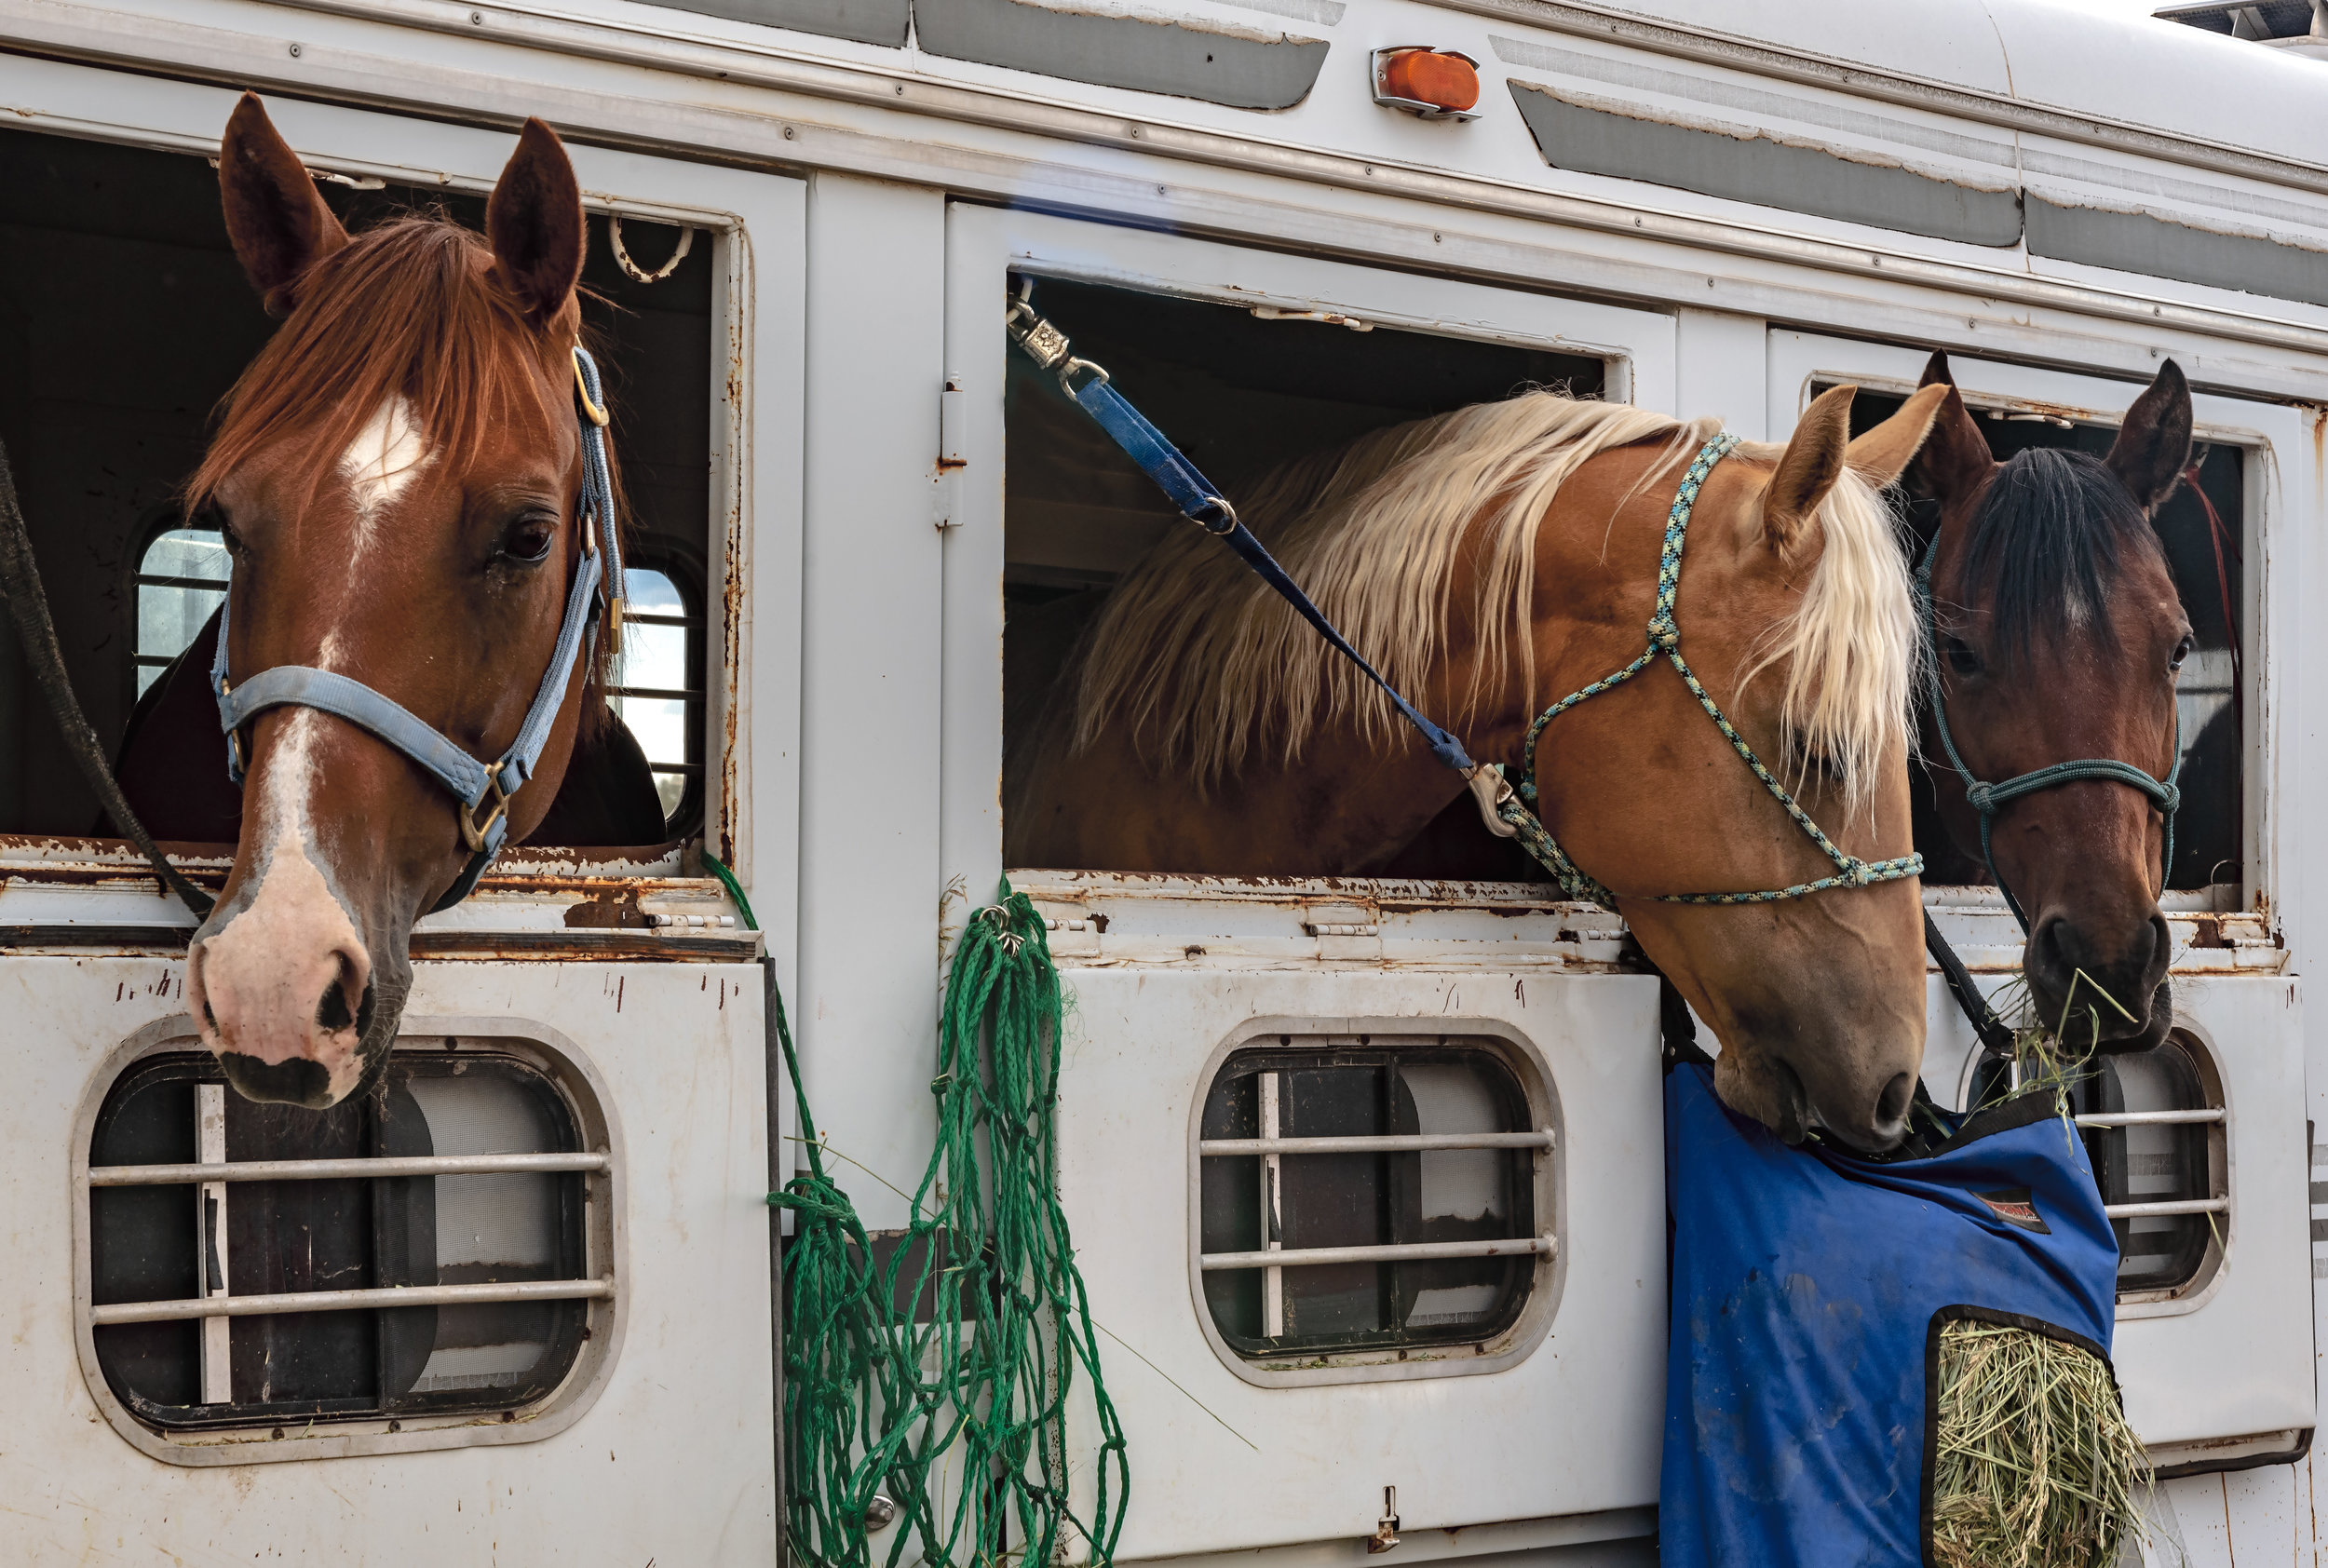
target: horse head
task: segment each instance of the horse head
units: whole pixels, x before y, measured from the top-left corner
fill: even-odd
[[[1935,353],[1923,381],[1948,390],[1918,467],[1941,512],[1930,568],[1937,699],[1965,771],[1991,785],[2069,761],[2115,760],[2160,781],[2172,777],[2176,756],[2175,685],[2193,636],[2152,519],[2191,460],[2193,413],[2186,381],[2171,359],[2132,407],[2105,460],[2069,451],[2034,448],[1998,464],[1953,385],[1944,355]],[[2165,876],[2166,818],[2134,778],[2085,777],[2016,796],[1996,806],[1985,840],[1990,867],[2028,926],[2023,968],[2040,1021],[2052,1027],[2074,1016],[2073,1041],[2114,1051],[2147,1048],[2171,1027],[2170,931],[2156,899]],[[1953,842],[1969,856],[1983,851],[1983,816],[1947,760],[1932,701],[1925,704],[1926,748],[1942,818]]]
[[[1632,693],[1581,702],[1544,727],[1537,750],[1540,800],[1574,859],[1610,888],[1641,945],[1719,1037],[1716,1086],[1726,1102],[1796,1142],[1816,1125],[1860,1149],[1887,1149],[1902,1136],[1923,1053],[1925,987],[1918,880],[1903,873],[1791,897],[1685,903],[1670,896],[1717,890],[1769,894],[1803,887],[1839,872],[1705,708],[1709,697],[1813,824],[1859,863],[1900,862],[1911,855],[1907,726],[1915,637],[1909,585],[1878,493],[1900,476],[1924,439],[1940,394],[1923,394],[1881,426],[1849,439],[1848,386],[1816,399],[1784,447],[1744,445],[1713,468],[1696,499],[1673,613],[1681,647],[1706,697],[1670,669],[1629,681]],[[1567,581],[1584,589],[1591,637],[1539,617],[1539,657],[1563,691],[1640,634],[1640,543],[1619,557],[1613,541],[1657,537],[1671,496],[1670,462],[1632,448],[1580,471],[1564,511],[1583,525],[1553,531],[1538,583]]]
[[[214,439],[189,490],[189,507],[220,530],[234,559],[223,661],[228,688],[283,667],[362,683],[474,760],[507,757],[539,693],[555,716],[528,782],[508,801],[508,832],[521,839],[548,811],[574,745],[591,659],[578,658],[562,694],[549,677],[571,588],[585,566],[585,454],[574,401],[585,220],[573,168],[553,132],[529,119],[487,208],[488,238],[435,216],[406,216],[349,235],[251,94],[229,119],[219,165],[226,227],[245,274],[283,324],[229,393]],[[186,1005],[229,1080],[247,1097],[320,1108],[340,1102],[386,1062],[411,982],[409,931],[477,860],[478,827],[436,775],[369,728],[296,698],[260,710],[237,731],[246,800],[233,870],[189,950]]]
[[[1240,491],[1240,514],[1329,617],[1400,692],[1458,726],[1470,756],[1534,760],[1541,823],[1618,905],[1646,951],[1721,1037],[1717,1085],[1729,1103],[1798,1140],[1816,1124],[1871,1150],[1901,1138],[1924,1042],[1924,966],[1908,806],[1908,720],[1916,634],[1907,575],[1879,494],[1915,453],[1941,394],[1922,395],[1879,429],[1848,439],[1848,394],[1820,399],[1786,447],[1715,443],[1716,425],[1539,390],[1386,429],[1281,467]],[[1007,770],[1006,859],[1013,865],[1247,875],[1370,875],[1394,865],[1467,787],[1414,738],[1389,703],[1219,542],[1195,528],[1168,535],[1091,615]],[[1820,845],[1884,869],[1810,894],[1763,900],[1753,891],[1800,890],[1839,871]],[[1600,691],[1530,734],[1547,697],[1598,683]],[[1672,552],[1676,493],[1695,498],[1684,554]],[[1773,793],[1776,785],[1826,831],[1816,841]],[[1669,902],[1664,894],[1747,892],[1718,902]],[[1704,698],[1658,649],[1681,649]]]

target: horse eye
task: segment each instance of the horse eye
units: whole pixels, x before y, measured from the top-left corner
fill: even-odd
[[[2171,655],[2169,662],[2170,670],[2178,671],[2185,664],[2194,646],[2194,639],[2186,633],[2178,642]]]
[[[1976,651],[1968,643],[1959,638],[1950,637],[1945,640],[1943,652],[1950,668],[1957,674],[1969,677],[1980,673],[1982,663]]]
[[[518,561],[532,563],[546,559],[556,537],[557,526],[555,518],[536,515],[524,518],[512,527],[503,542],[502,554]]]

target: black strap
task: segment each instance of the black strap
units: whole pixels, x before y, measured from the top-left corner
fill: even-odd
[[[108,758],[72,688],[17,495],[5,447],[0,444],[0,594],[7,598],[33,677],[65,739],[66,750],[102,807],[149,861],[166,886],[200,919],[209,916],[215,900],[192,885],[165,857],[130,807],[113,775]]]
[[[1983,1047],[1992,1055],[2010,1059],[2015,1053],[2015,1033],[1999,1019],[1927,910],[1923,919],[1927,950],[1938,965],[1949,990]]]
[[[1670,980],[1660,971],[1658,975],[1660,989],[1660,1027],[1664,1072],[1670,1073],[1677,1065],[1684,1063],[1712,1067],[1714,1059],[1698,1044],[1695,1020],[1685,998]]]

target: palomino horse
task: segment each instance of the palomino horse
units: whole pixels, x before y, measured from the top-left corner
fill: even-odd
[[[2187,383],[2171,359],[2130,410],[2107,457],[2034,448],[1999,464],[1953,385],[1944,354],[1934,354],[1922,385],[1948,389],[1916,466],[1942,513],[1930,571],[1939,696],[1964,767],[1992,784],[2076,759],[2112,759],[2164,781],[2176,762],[2176,674],[2193,645],[2192,630],[2151,519],[2190,462],[2193,417]],[[2130,777],[2069,780],[1996,805],[1987,850],[1991,870],[2026,915],[2023,973],[2040,1021],[2054,1026],[2074,1006],[2074,1043],[2113,1051],[2142,1050],[2161,1041],[2172,1024],[2169,928],[2158,904],[2167,823],[2153,795]],[[1949,763],[1928,701],[1924,750],[1947,836],[1973,866],[1982,864],[1983,825],[1963,779]]]
[[[1607,675],[1642,653],[1676,480],[1715,426],[1540,391],[1388,429],[1278,471],[1239,499],[1242,516],[1326,613],[1402,692],[1461,733],[1472,755],[1513,759],[1544,701]],[[1007,863],[1190,873],[1374,874],[1464,788],[1401,726],[1388,704],[1221,547],[1191,529],[1169,538],[1118,585],[1062,674],[1045,716],[1014,750],[1006,783]],[[1833,872],[1672,670],[1650,670],[1560,716],[1537,742],[1538,810],[1576,864],[1612,891],[1643,947],[1720,1037],[1719,1089],[1729,1103],[1798,1141],[1815,1121],[1860,1148],[1888,1148],[1901,1136],[1924,1043],[1924,970],[1916,879],[1730,907],[1660,901],[1662,893],[1781,888]],[[1836,844],[1868,859],[1908,854],[1907,724],[1916,635],[1908,577],[1879,495],[1920,445],[1939,394],[1923,395],[1879,428],[1848,440],[1848,388],[1820,399],[1786,447],[1744,444],[1714,467],[1697,497],[1674,615],[1690,661],[1758,754],[1774,759]]]
[[[189,511],[220,529],[234,558],[226,668],[232,686],[277,667],[306,667],[364,683],[474,759],[507,757],[559,646],[563,610],[588,551],[579,503],[587,478],[575,392],[585,222],[574,171],[554,133],[531,119],[489,202],[486,238],[436,218],[399,218],[350,237],[251,95],[231,116],[219,168],[228,233],[248,277],[284,324],[238,381],[189,495]],[[247,764],[236,858],[215,909],[196,933],[187,961],[186,1005],[230,1081],[249,1098],[328,1107],[386,1062],[411,981],[409,931],[474,859],[455,800],[403,751],[346,719],[294,702],[260,710],[240,732]],[[548,813],[575,746],[593,660],[576,659],[537,761],[507,806],[510,834],[522,838]]]

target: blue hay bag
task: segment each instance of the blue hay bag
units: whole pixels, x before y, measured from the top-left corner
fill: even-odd
[[[1684,1061],[1666,1076],[1667,1189],[1672,1237],[1672,1311],[1659,1510],[1660,1559],[1664,1568],[1913,1568],[1929,1561],[1933,1401],[1927,1396],[1942,1323],[1966,1318],[2012,1323],[2075,1343],[2109,1358],[2118,1250],[2084,1149],[2048,1092],[2029,1093],[1965,1118],[1939,1113],[1942,1135],[1917,1157],[1868,1161],[1814,1142],[1796,1149],[1718,1103],[1709,1068]]]

